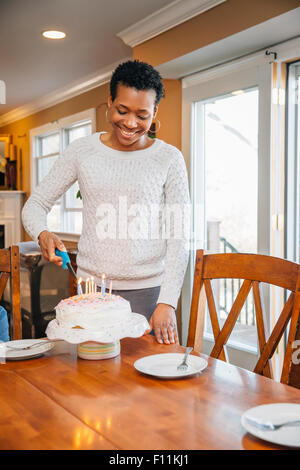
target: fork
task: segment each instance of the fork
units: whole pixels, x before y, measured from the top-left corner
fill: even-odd
[[[187,348],[187,349],[183,359],[182,363],[177,366],[177,369],[180,370],[186,370],[188,367],[188,365],[186,361],[189,354],[193,349],[194,348],[191,347]]]
[[[288,426],[300,426],[300,420],[288,421],[278,424],[274,424],[270,422],[263,423],[259,422],[254,419],[247,417],[246,418],[246,419],[249,423],[250,424],[255,426],[262,430],[264,430],[269,431],[267,430],[274,431],[280,429],[281,427]]]
[[[6,348],[17,351],[19,350],[20,351],[32,349],[41,345],[42,344],[47,344],[52,343],[58,341],[63,341],[59,339],[57,340],[43,340],[36,343],[34,343],[30,345],[22,347],[16,347],[6,344]]]

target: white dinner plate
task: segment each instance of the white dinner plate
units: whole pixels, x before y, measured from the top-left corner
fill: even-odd
[[[45,344],[41,344],[38,346],[36,346],[32,349],[25,350],[20,349],[19,351],[15,349],[10,349],[5,345],[10,345],[16,348],[21,348],[25,346],[28,346],[32,344],[39,343],[43,340],[40,339],[26,339],[22,340],[17,340],[11,341],[4,343],[0,343],[0,358],[8,360],[21,360],[33,358],[38,357],[42,355],[46,352],[52,349],[54,345],[53,343],[45,342]]]
[[[143,357],[134,362],[134,366],[138,371],[153,376],[163,378],[179,378],[193,375],[202,372],[207,366],[207,361],[200,357],[199,356],[189,355],[187,360],[188,368],[187,370],[178,370],[177,367],[182,361],[184,357],[183,353],[169,353],[165,354],[159,354]]]
[[[274,424],[279,424],[287,421],[300,420],[300,404],[284,403],[275,403],[255,407],[248,410],[242,415],[241,422],[244,428],[253,435],[269,442],[285,446],[294,447],[300,447],[300,426],[294,427],[290,426],[286,426],[274,431],[268,430],[263,430],[250,423],[247,418],[263,423],[270,422]]]

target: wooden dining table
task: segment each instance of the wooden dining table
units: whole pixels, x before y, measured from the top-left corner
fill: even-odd
[[[52,349],[40,357],[19,361],[1,361],[0,370],[0,449],[14,450],[19,449],[64,449],[149,450],[256,449],[283,449],[283,447],[263,441],[247,433],[241,425],[241,416],[249,408],[268,403],[300,403],[300,390],[274,381],[240,368],[195,352],[191,353],[207,359],[209,365],[200,374],[178,379],[161,379],[138,372],[133,363],[139,358],[154,354],[184,352],[185,348],[179,345],[162,345],[157,343],[152,335],[147,335],[136,339],[128,338],[121,340],[121,354],[115,358],[95,361],[77,358],[77,346],[58,341]]]

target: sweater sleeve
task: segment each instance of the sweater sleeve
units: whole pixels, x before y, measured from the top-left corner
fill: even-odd
[[[37,187],[28,199],[25,204],[22,211],[22,220],[25,230],[36,242],[40,233],[44,230],[48,230],[47,223],[47,215],[55,203],[62,195],[77,179],[76,150],[76,140],[68,146],[60,157],[56,161],[49,172]]]
[[[168,304],[176,308],[188,262],[189,254],[190,212],[190,201],[186,166],[182,154],[176,148],[176,153],[169,168],[167,179],[165,185],[165,236],[167,245],[163,277],[159,297],[157,303],[163,303]]]

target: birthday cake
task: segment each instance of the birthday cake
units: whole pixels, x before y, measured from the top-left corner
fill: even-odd
[[[59,326],[66,328],[81,328],[96,331],[104,327],[110,327],[125,321],[131,317],[132,313],[130,303],[122,297],[116,295],[108,294],[103,295],[100,293],[92,293],[77,295],[60,301],[56,308],[56,319]]]

